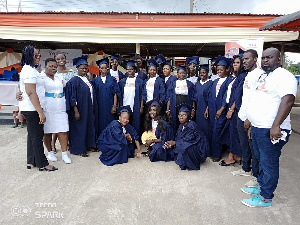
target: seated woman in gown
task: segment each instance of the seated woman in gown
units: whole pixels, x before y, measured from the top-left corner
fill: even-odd
[[[141,151],[139,141],[139,137],[133,126],[129,124],[129,120],[131,111],[130,106],[122,106],[117,109],[119,114],[119,120],[113,120],[101,133],[99,137],[97,142],[97,146],[102,153],[99,158],[101,162],[105,165],[110,166],[117,164],[127,163],[129,158],[133,158],[134,156],[135,144],[138,150],[137,154],[137,158],[141,158]]]
[[[191,111],[192,107],[186,104],[182,104],[176,107],[179,108],[179,114],[178,116],[180,124],[175,137],[175,141],[168,141],[164,144],[169,148],[174,146],[174,151],[177,155],[175,162],[179,165],[182,170],[189,169],[196,170],[200,170],[200,163],[205,162],[209,148],[208,142],[204,134],[200,130],[197,125],[194,121],[190,120]]]
[[[162,118],[161,111],[161,107],[157,99],[153,99],[147,103],[149,107],[148,110],[148,114],[146,114],[145,125],[145,131],[142,136],[142,141],[148,149],[147,155],[149,155],[150,161],[154,162],[159,161],[174,161],[174,157],[175,157],[174,153],[173,148],[167,149],[165,145],[166,141],[174,140],[174,135],[173,128]],[[152,134],[153,135],[149,135],[149,133]]]

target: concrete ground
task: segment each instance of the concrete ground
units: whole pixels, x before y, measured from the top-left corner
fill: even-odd
[[[72,155],[72,164],[66,165],[61,160],[61,153],[58,142],[56,146],[58,150],[57,156],[59,161],[51,163],[60,169],[54,172],[40,172],[35,168],[30,170],[26,170],[26,128],[11,128],[13,121],[8,123],[13,107],[2,107],[0,114],[2,121],[0,127],[1,147],[0,167],[1,171],[0,200],[1,205],[0,212],[0,224],[131,224],[184,224],[273,224],[300,224],[299,204],[300,200],[299,188],[300,184],[300,155],[299,151],[300,141],[300,135],[295,132],[291,135],[289,143],[284,147],[280,161],[280,174],[279,185],[275,192],[272,208],[250,208],[242,204],[241,199],[251,197],[240,190],[251,177],[233,177],[230,172],[241,168],[241,165],[222,167],[208,159],[201,167],[201,171],[181,171],[174,162],[161,162],[151,163],[148,158],[136,159],[131,159],[125,164],[108,167],[99,162],[99,153],[93,153],[87,158]],[[292,109],[293,129],[300,132],[300,108]]]

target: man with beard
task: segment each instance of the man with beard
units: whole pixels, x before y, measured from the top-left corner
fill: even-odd
[[[246,111],[247,117],[251,124],[251,131],[254,153],[259,161],[259,165],[258,186],[250,188],[243,187],[242,190],[245,193],[254,195],[254,197],[247,199],[243,199],[242,203],[250,207],[268,207],[272,206],[272,202],[273,194],[277,186],[279,177],[279,159],[282,147],[288,142],[291,131],[290,111],[294,103],[297,90],[297,82],[293,74],[280,67],[281,58],[279,49],[274,48],[269,48],[262,52],[262,66],[263,72],[253,84],[250,95]]]

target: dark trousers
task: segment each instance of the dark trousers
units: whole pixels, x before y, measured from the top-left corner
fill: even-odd
[[[273,144],[270,139],[270,129],[261,128],[257,128],[252,126],[251,131],[255,156],[259,159],[259,175],[257,180],[260,186],[260,195],[266,199],[272,199],[274,196],[274,192],[277,187],[279,176],[279,158],[281,154],[281,150],[284,145],[288,142],[290,134],[289,130],[281,130],[286,132],[287,136],[285,141],[281,140],[277,143]]]
[[[28,164],[32,164],[38,167],[38,168],[42,168],[48,165],[49,165],[48,161],[44,153],[43,138],[44,133],[43,128],[43,124],[39,124],[39,116],[37,112],[35,111],[22,111],[22,114],[26,117],[27,133],[28,131],[27,142],[27,162]]]
[[[253,148],[252,140],[248,138],[248,132],[244,127],[244,122],[239,118],[237,118],[237,129],[239,137],[240,143],[242,149],[242,153],[243,167],[242,165],[243,170],[247,172],[251,171],[251,158],[252,160],[252,172],[253,176],[257,178],[258,177],[259,169],[259,163],[254,153]]]

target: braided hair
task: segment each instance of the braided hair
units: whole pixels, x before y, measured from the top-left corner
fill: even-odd
[[[26,46],[25,46],[22,51],[22,55],[21,64],[20,64],[21,66],[28,65],[32,67],[35,67],[34,62],[34,47],[30,45]]]

